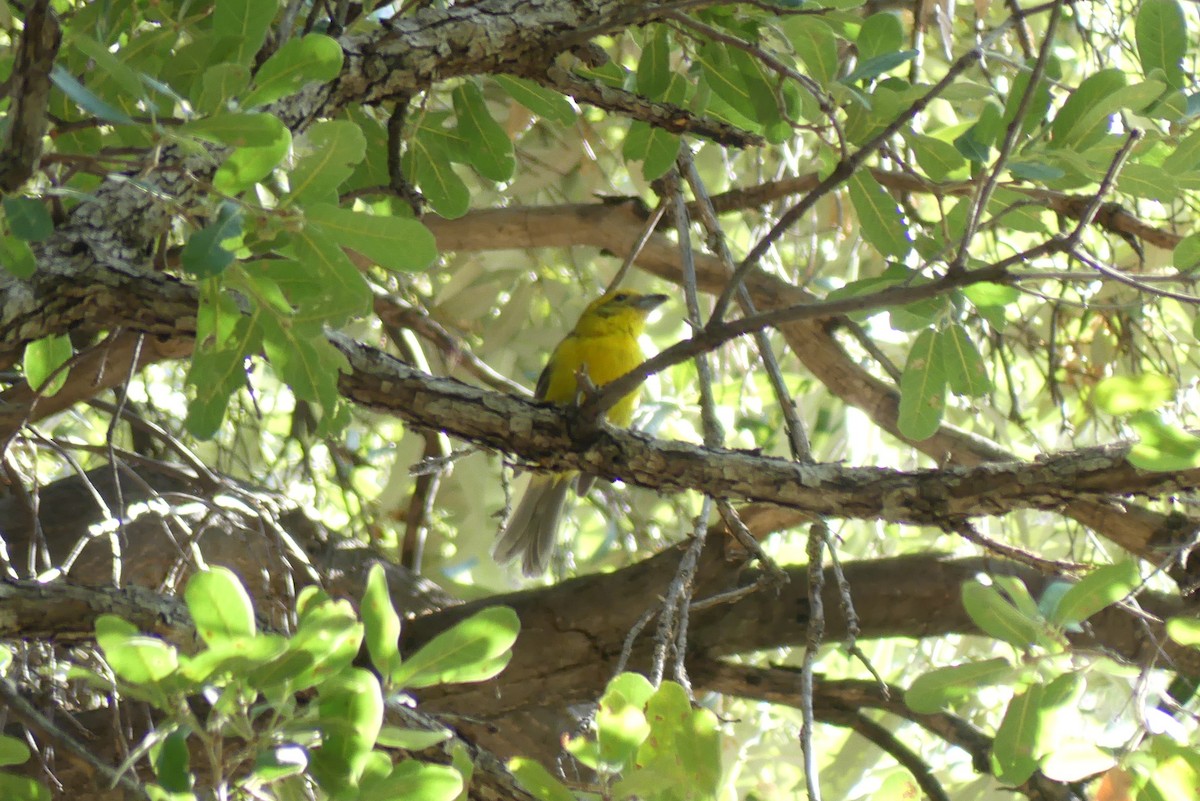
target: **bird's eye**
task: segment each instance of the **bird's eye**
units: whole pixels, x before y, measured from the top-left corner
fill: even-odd
[[[628,293],[621,292],[614,295],[614,301],[619,302],[626,301],[629,297]]]

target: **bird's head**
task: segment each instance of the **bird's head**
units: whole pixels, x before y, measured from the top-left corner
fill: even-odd
[[[618,331],[628,332],[636,337],[644,328],[647,315],[669,298],[665,294],[645,294],[629,290],[614,290],[603,295],[590,303],[581,316],[575,328],[576,333],[582,335],[601,335]]]

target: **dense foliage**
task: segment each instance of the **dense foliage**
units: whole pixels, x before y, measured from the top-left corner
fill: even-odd
[[[1200,483],[1196,414],[1200,17],[1181,2],[864,3],[859,0],[354,2],[253,0],[36,0],[4,6],[0,349],[6,497],[0,499],[3,697],[10,711],[0,743],[0,795],[105,797],[568,798],[871,798],[1198,799],[1196,688],[1200,668],[1193,491]],[[527,389],[588,301],[614,284],[672,295],[643,337],[650,361],[610,391],[582,382],[578,407],[533,405]],[[488,554],[528,470],[585,470],[605,479],[570,504],[551,575],[530,583]],[[630,432],[603,426],[595,411],[640,383],[643,397]]]

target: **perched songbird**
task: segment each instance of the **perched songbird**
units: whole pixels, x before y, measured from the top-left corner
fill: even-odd
[[[555,349],[539,378],[535,393],[536,399],[564,405],[574,402],[579,393],[578,373],[584,369],[592,385],[599,387],[614,380],[638,366],[644,360],[638,340],[650,312],[669,298],[665,295],[620,290],[607,293],[589,304],[572,330]],[[537,576],[546,570],[556,539],[556,533],[567,491],[576,476],[572,473],[560,474],[538,474],[533,477],[520,502],[501,534],[492,554],[498,562],[505,563],[521,555],[524,575]],[[615,425],[629,426],[639,393],[635,390],[622,398],[608,410],[607,420]]]

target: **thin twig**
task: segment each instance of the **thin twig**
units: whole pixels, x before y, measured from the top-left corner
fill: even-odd
[[[143,786],[131,778],[98,759],[90,748],[61,729],[32,705],[20,692],[16,685],[8,679],[0,679],[0,697],[6,706],[21,723],[32,729],[36,729],[53,744],[60,747],[82,761],[103,777],[111,787],[120,786],[138,798],[151,798]]]
[[[807,623],[805,652],[801,672],[801,701],[802,725],[800,736],[807,792],[810,801],[821,801],[818,767],[813,743],[815,722],[813,698],[814,684],[814,670],[818,652],[823,641],[825,622],[822,593],[824,584],[823,557],[828,530],[824,522],[817,522],[810,526],[807,545],[807,565],[809,614]]]
[[[756,347],[765,367],[780,410],[783,415],[793,458],[803,462],[812,461],[811,447],[806,428],[798,414],[795,402],[789,392],[780,366],[771,346],[770,340],[764,330],[754,332]],[[688,182],[696,199],[694,203],[699,219],[709,233],[710,248],[715,252],[730,275],[734,273],[734,262],[723,231],[718,221],[711,201],[688,148],[684,147],[680,151],[678,162],[679,169]],[[755,314],[757,309],[746,286],[742,283],[738,287],[737,294],[739,305],[745,314]]]
[[[802,199],[782,214],[768,233],[761,238],[738,266],[729,283],[716,302],[708,326],[712,327],[720,324],[737,288],[784,232],[823,197],[849,179],[860,166],[955,82],[959,76],[982,58],[985,50],[1009,27],[1011,20],[1000,25],[982,42],[958,58],[942,78],[879,133],[854,153],[842,159],[830,174]]]
[[[972,203],[957,255],[949,266],[949,270],[962,270],[965,266],[970,244],[978,230],[981,219],[998,183],[1000,174],[1004,170],[1022,129],[1046,67],[1053,43],[1053,38],[1061,13],[1062,4],[1061,0],[1052,7],[1037,59],[1031,72],[1030,77],[1015,114],[1006,131],[1004,139],[993,167]]]
[[[665,197],[660,199],[658,206],[648,219],[633,247],[626,256],[621,266],[606,288],[606,293],[618,287],[656,229],[666,210],[669,199]]]

